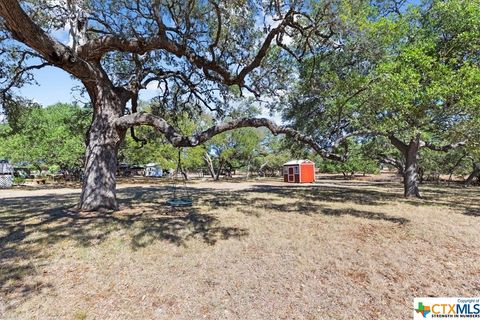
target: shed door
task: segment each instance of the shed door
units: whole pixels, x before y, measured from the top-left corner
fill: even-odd
[[[295,167],[289,167],[288,170],[288,182],[293,182],[295,181],[294,168]]]

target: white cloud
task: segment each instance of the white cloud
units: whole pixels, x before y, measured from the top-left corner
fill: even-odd
[[[155,91],[162,90],[164,89],[164,85],[163,83],[159,85],[159,81],[154,80],[154,81],[149,82],[146,87],[145,90],[150,91]]]
[[[265,18],[265,25],[270,28],[274,28],[278,26],[282,22],[281,18],[280,20],[274,20],[274,17],[270,15],[266,15]]]
[[[70,24],[66,21],[65,24],[62,28],[51,30],[50,35],[59,41],[68,46],[71,46],[70,33]],[[67,4],[65,0],[50,0],[46,2],[48,3],[48,5],[52,7],[58,7],[54,10],[59,10],[60,12],[65,10],[69,10],[67,8]]]
[[[286,45],[290,45],[293,41],[293,38],[285,34],[284,34],[282,39],[282,43]]]
[[[277,124],[280,125],[284,124],[283,123],[282,118],[280,113],[273,111],[265,107],[262,107],[261,110],[261,117],[263,117],[271,120]]]
[[[65,25],[63,28],[54,30],[50,33],[50,35],[59,41],[66,45],[71,47],[72,43],[72,40],[70,34],[70,27],[69,25]]]
[[[242,88],[242,95],[247,98],[254,98],[255,96],[252,92],[244,88]]]
[[[60,6],[64,6],[66,5],[66,1],[64,0],[51,0],[49,1],[48,1],[51,6],[59,5]]]

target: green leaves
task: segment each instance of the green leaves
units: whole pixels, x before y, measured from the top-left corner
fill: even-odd
[[[449,0],[445,1],[427,1],[398,8],[388,7],[392,2],[380,2],[375,5],[366,5],[355,11],[351,2],[340,2],[338,11],[341,28],[344,32],[336,39],[341,45],[338,50],[303,61],[300,67],[300,78],[295,91],[290,96],[289,104],[284,107],[284,116],[294,126],[308,133],[328,145],[338,137],[353,131],[368,130],[385,134],[392,134],[407,143],[418,134],[422,140],[445,144],[461,141],[468,137],[478,136],[480,112],[480,1]]]
[[[216,136],[207,143],[207,149],[211,153],[215,155],[217,159],[222,159],[231,163],[235,166],[242,166],[244,162],[248,161],[259,149],[260,137],[260,130],[251,128],[243,128],[227,132],[226,132]]]
[[[343,173],[345,176],[357,173],[379,173],[379,166],[376,160],[372,157],[371,150],[371,146],[367,143],[360,143],[353,141],[348,141],[349,156],[346,161],[342,162],[333,161],[320,159],[316,161],[320,172],[327,173]]]
[[[128,132],[119,152],[119,161],[128,163],[130,165],[144,165],[148,163],[156,163],[165,169],[177,167],[178,153],[178,149],[174,147],[162,136],[158,134],[154,128],[142,126],[134,128],[136,137],[147,140],[147,142],[143,147],[131,137],[130,132]],[[179,131],[186,135],[191,135],[202,126],[204,119],[191,119],[187,113],[180,113],[168,121],[175,124]],[[187,169],[196,169],[202,166],[203,162],[203,158],[204,146],[200,146],[193,148],[184,148],[181,153],[182,165]],[[147,111],[151,106],[146,107]]]
[[[0,158],[6,158],[16,163],[23,162],[37,166],[43,166],[58,165],[62,168],[68,168],[79,167],[83,165],[83,159],[85,151],[84,139],[91,116],[90,110],[67,104],[58,104],[44,108],[25,108],[15,120],[15,131],[9,126],[5,125],[2,131],[5,133],[0,136]]]
[[[479,98],[478,82],[479,66],[478,61],[471,58],[472,49],[478,51],[477,27],[469,24],[480,18],[480,10],[478,4],[474,10],[468,2],[456,0],[448,1],[433,1],[428,10],[417,7],[410,7],[396,23],[401,31],[391,43],[384,43],[390,53],[379,60],[373,72],[375,78],[379,79],[372,87],[372,96],[363,108],[363,114],[371,116],[363,118],[365,125],[372,126],[379,130],[397,133],[407,141],[419,133],[424,138],[453,138],[452,132],[460,128],[461,123],[479,115],[478,111],[472,110],[471,105],[476,103]],[[468,10],[463,10],[464,5]]]

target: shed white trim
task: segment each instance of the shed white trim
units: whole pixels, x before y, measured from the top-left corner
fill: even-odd
[[[313,163],[313,161],[307,160],[293,160],[289,161],[283,164],[284,166],[293,165],[297,165],[307,163]]]

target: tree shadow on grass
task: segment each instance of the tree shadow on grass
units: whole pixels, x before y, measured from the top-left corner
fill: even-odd
[[[405,218],[392,216],[382,213],[363,210],[359,210],[351,208],[344,208],[334,209],[310,202],[298,202],[294,203],[290,203],[282,204],[270,203],[259,206],[256,209],[260,208],[265,210],[276,211],[284,213],[292,213],[309,216],[316,216],[320,215],[341,217],[346,215],[369,220],[381,220],[401,225],[408,223],[410,220]],[[260,214],[255,210],[250,210],[247,208],[240,208],[239,211],[245,214],[259,216]]]
[[[132,237],[132,247],[135,249],[147,246],[157,240],[165,240],[176,244],[185,246],[188,239],[193,238],[201,238],[206,244],[213,245],[219,240],[226,240],[230,238],[240,238],[248,235],[248,231],[245,229],[229,227],[224,227],[218,226],[218,219],[211,215],[205,214],[199,214],[194,210],[188,212],[185,216],[164,217],[149,221]]]
[[[401,225],[408,223],[410,220],[405,218],[399,217],[390,216],[383,213],[373,212],[358,210],[350,208],[344,209],[336,209],[326,208],[322,210],[322,214],[329,216],[335,216],[339,217],[345,215],[372,220],[381,220],[394,223]]]
[[[439,206],[447,207],[456,211],[460,211],[463,214],[473,216],[480,216],[479,214],[473,214],[480,210],[478,198],[480,200],[480,188],[476,187],[466,188],[460,185],[432,184],[428,184],[423,186],[421,190],[422,194],[422,199],[403,199],[404,202],[413,205],[420,206],[418,205]]]
[[[398,224],[405,224],[410,221],[404,218],[392,216],[382,213],[358,210],[353,208],[331,209],[325,202],[335,202],[371,205],[380,205],[397,198],[395,193],[367,190],[358,190],[310,185],[306,187],[295,185],[279,186],[257,185],[252,188],[238,191],[233,189],[229,191],[204,188],[196,188],[191,191],[195,203],[205,206],[211,210],[220,209],[233,209],[247,215],[257,216],[273,211],[284,213],[311,216],[319,215],[338,216],[348,215],[369,220],[381,220]],[[168,195],[168,190],[160,190],[156,188],[143,188],[140,195],[134,193],[139,191],[124,189],[125,193],[130,194],[129,205],[135,204],[133,199],[142,202],[154,203]]]
[[[321,203],[335,203],[380,206],[399,200],[404,201],[401,195],[395,190],[376,190],[353,188],[342,186],[338,187],[318,185],[296,185],[292,184],[281,186],[264,184],[262,185],[253,185],[250,189],[236,190],[222,190],[207,188],[191,188],[192,197],[195,202],[211,209],[225,208],[235,208],[246,213],[256,211],[257,209],[278,211],[288,213],[296,213],[304,215],[311,215],[318,214],[325,206]],[[160,203],[169,195],[169,189],[163,190],[156,188],[144,188],[140,191],[132,189],[122,189],[126,194],[130,194],[129,205],[132,205],[135,201],[153,203]],[[366,214],[363,218],[369,218]],[[393,187],[389,184],[384,186]]]
[[[210,245],[215,245],[218,241],[248,236],[248,231],[242,228],[223,226],[220,220],[211,214],[200,212],[196,207],[176,209],[166,206],[160,201],[150,203],[146,210],[138,206],[138,202],[149,201],[140,194],[127,192],[119,191],[120,202],[127,210],[109,213],[79,213],[74,208],[79,194],[37,196],[26,198],[10,198],[0,199],[0,296],[14,294],[17,299],[28,296],[47,287],[45,283],[25,283],[25,278],[32,275],[41,275],[41,271],[47,264],[52,253],[51,249],[53,245],[62,241],[73,241],[74,245],[84,247],[100,244],[109,238],[113,233],[121,231],[120,236],[127,234],[127,244],[134,250],[147,246],[156,241],[165,241],[181,246],[186,246],[189,239],[196,238]]]
[[[304,201],[314,201],[339,202],[343,203],[348,202],[364,205],[382,205],[399,198],[399,194],[395,190],[391,191],[366,189],[360,189],[352,187],[348,185],[334,186],[312,185],[293,185],[281,186],[255,185],[247,191],[262,194],[273,194],[285,199],[301,199]]]
[[[480,217],[480,207],[471,207],[473,208],[468,208],[462,213],[465,215],[475,217]]]
[[[287,185],[283,186],[273,185],[255,185],[250,189],[244,191],[261,194],[273,194],[280,198],[289,199],[303,199],[303,201],[321,201],[339,203],[350,203],[362,205],[370,205],[374,206],[385,205],[394,202],[399,202],[415,206],[442,206],[451,208],[457,211],[464,211],[464,214],[472,216],[480,216],[474,213],[480,210],[478,203],[478,199],[480,199],[480,188],[476,187],[466,188],[456,185],[450,186],[444,185],[428,184],[422,185],[422,198],[404,198],[401,184],[395,183],[361,183],[359,184],[348,182],[339,182],[338,186],[324,185]]]
[[[113,213],[78,213],[73,209],[78,199],[78,193],[62,195],[49,195],[0,199],[0,296],[13,292],[21,296],[27,296],[43,288],[48,287],[48,283],[27,283],[23,280],[28,276],[38,274],[49,261],[52,245],[61,241],[73,241],[74,245],[87,247],[101,243],[117,232],[128,235],[127,244],[134,250],[146,247],[157,241],[164,241],[181,246],[187,245],[187,241],[193,238],[198,239],[209,245],[213,245],[223,240],[248,236],[248,230],[235,227],[224,226],[213,212],[220,209],[228,213],[230,208],[245,214],[256,215],[268,214],[268,210],[289,214],[298,214],[312,216],[352,216],[363,219],[383,221],[400,225],[408,223],[407,219],[376,212],[363,211],[352,208],[338,209],[329,207],[328,203],[356,204],[378,206],[394,201],[408,202],[401,197],[399,186],[391,187],[386,185],[378,189],[368,187],[364,189],[345,184],[340,186],[304,185],[288,185],[282,186],[266,184],[239,191],[218,190],[207,188],[192,188],[190,192],[195,205],[189,208],[172,208],[164,204],[167,199],[172,196],[172,188],[167,186],[119,188],[118,194],[121,211]],[[419,200],[416,205],[440,204],[464,209],[466,215],[478,217],[480,211],[477,206],[470,205],[479,198],[475,196],[469,201],[467,196],[458,199],[457,195],[464,191],[455,189],[454,191],[439,194],[437,200]],[[469,190],[478,196],[480,189]],[[431,198],[435,196],[433,187]]]

